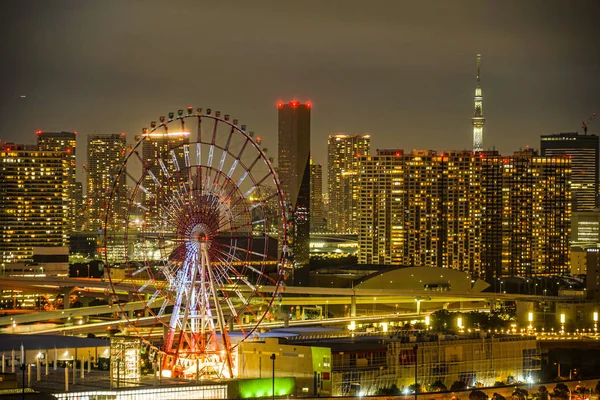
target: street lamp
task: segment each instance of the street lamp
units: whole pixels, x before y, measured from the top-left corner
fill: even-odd
[[[270,357],[270,358],[272,361],[272,397],[274,400],[275,396],[275,363],[276,355],[273,353]]]
[[[593,312],[594,329],[595,335],[597,332],[598,316],[598,312]]]
[[[564,313],[562,313],[560,314],[561,330],[561,334],[564,334],[564,326],[566,319],[566,317]]]
[[[413,348],[414,349],[415,361],[415,376],[414,395],[414,399],[417,400],[418,392],[418,366],[418,346],[416,343]]]
[[[373,315],[375,315],[376,309],[376,302],[377,298],[375,297],[374,296],[373,309]]]

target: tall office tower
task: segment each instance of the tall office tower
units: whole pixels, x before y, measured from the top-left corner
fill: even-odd
[[[340,134],[328,136],[328,189],[330,202],[336,206],[330,209],[328,220],[328,229],[333,232],[346,233],[357,233],[359,229],[358,208],[359,174],[359,158],[370,155],[370,135],[351,135]]]
[[[479,152],[483,150],[483,138],[485,119],[483,116],[483,101],[482,90],[480,84],[480,68],[481,54],[477,54],[477,83],[475,91],[474,102],[474,116],[472,117],[473,133],[473,152]]]
[[[548,157],[541,157],[531,148],[516,153],[504,163],[503,194],[503,220],[502,275],[509,276],[561,275],[570,272],[570,254],[569,237],[571,214],[571,163],[569,158],[565,157],[552,158]]]
[[[323,211],[322,177],[322,165],[313,163],[312,156],[310,159],[310,186],[311,190],[310,201],[310,232],[319,232],[324,228],[325,222]]]
[[[68,161],[68,165],[69,169],[68,173],[69,179],[67,194],[68,209],[67,220],[70,225],[69,233],[77,229],[77,225],[76,221],[78,213],[78,204],[76,178],[76,167],[77,163],[76,156],[76,132],[50,132],[36,131],[37,145],[40,151],[45,151],[62,152],[64,156]]]
[[[600,165],[599,161],[600,145],[599,137],[595,135],[584,135],[576,133],[557,133],[559,134],[545,135],[541,136],[541,152],[542,156],[557,157],[566,156],[571,158],[572,166],[572,177],[571,186],[573,201],[573,211],[579,211],[592,210],[600,205],[598,198],[600,177],[599,172]]]
[[[70,160],[64,158],[61,152],[41,151],[35,146],[5,144],[0,147],[0,260],[2,264],[24,261],[33,261],[33,247],[68,246],[68,228],[67,222],[68,206],[67,200],[70,180]]]
[[[293,255],[293,261],[296,266],[303,266],[309,264],[310,198],[310,129],[311,103],[301,103],[297,101],[291,101],[290,103],[278,103],[278,174],[286,205],[287,213],[291,223],[290,236],[290,245]],[[304,276],[302,284],[308,284],[307,276]],[[294,277],[295,283],[299,284],[302,282]]]
[[[87,191],[86,207],[87,217],[85,223],[85,229],[91,231],[98,231],[102,229],[105,223],[106,213],[110,204],[113,213],[108,223],[121,224],[124,218],[127,204],[125,196],[114,196],[111,200],[110,196],[114,186],[117,191],[123,192],[126,188],[126,174],[121,174],[119,182],[114,181],[117,171],[121,166],[127,149],[126,144],[126,135],[122,134],[88,134]]]
[[[142,134],[135,137],[136,142],[142,139],[144,140],[141,145],[141,153],[142,161],[150,167],[150,171],[156,176],[160,176],[160,171],[161,167],[157,160],[159,158],[166,161],[165,167],[172,175],[176,170],[172,158],[171,150],[174,152],[179,165],[184,165],[184,159],[183,144],[189,144],[190,132],[170,132],[166,133],[158,132],[149,133],[144,130]],[[143,185],[151,193],[154,198],[142,192],[137,194],[142,197],[141,202],[149,209],[149,203],[161,204],[160,196],[169,196],[170,194],[163,191],[164,188],[156,188],[156,182],[147,174]],[[160,221],[156,212],[150,213],[155,220],[150,220],[142,218],[147,225],[153,226],[155,230],[160,230]],[[141,212],[141,208],[137,211]]]

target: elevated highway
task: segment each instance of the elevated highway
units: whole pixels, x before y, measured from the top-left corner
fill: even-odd
[[[408,308],[419,314],[422,304],[435,308],[455,304],[462,309],[464,303],[467,308],[473,308],[472,302],[486,302],[515,300],[526,301],[566,301],[572,299],[565,297],[478,292],[407,290],[346,288],[281,286],[279,291],[280,295],[276,300],[278,306],[310,306],[347,305],[355,308],[358,305],[412,305]],[[43,278],[12,277],[10,278],[0,278],[0,287],[31,293],[77,293],[82,296],[105,297],[113,295],[113,287],[121,299],[127,300],[145,281],[127,279],[114,284],[100,279],[47,277]],[[64,319],[142,310],[147,306],[145,301],[131,301],[120,305],[108,305],[39,312],[0,317],[0,327],[16,324],[31,323],[50,320]],[[258,289],[263,293],[274,293],[278,287],[265,285]],[[149,307],[161,307],[162,297],[158,296]],[[155,288],[145,288],[141,293],[154,294]]]

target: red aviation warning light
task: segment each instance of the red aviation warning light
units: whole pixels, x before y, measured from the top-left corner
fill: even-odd
[[[282,108],[283,106],[283,102],[279,101],[277,104],[277,106],[278,108]]]
[[[312,107],[312,103],[310,102],[306,102],[306,106],[307,108],[311,108]]]

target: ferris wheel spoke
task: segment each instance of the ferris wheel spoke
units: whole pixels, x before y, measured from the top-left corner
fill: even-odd
[[[188,170],[190,167],[190,161],[189,148],[190,150],[189,144],[185,144],[183,145],[184,159],[185,166]]]
[[[229,148],[233,134],[235,131],[233,127],[230,130],[230,132],[225,146],[222,150],[221,158],[217,168],[220,172],[221,171],[223,170],[223,166],[228,154],[229,150]]]
[[[248,261],[243,260],[239,257],[234,254],[236,252],[228,253],[220,250],[221,254],[229,256],[232,260],[236,262],[245,263],[244,268],[249,269],[257,274],[262,277],[272,282],[272,283],[276,283],[276,281],[268,275],[267,275],[250,265]],[[239,247],[233,246],[224,246],[236,250],[240,250],[247,253],[256,255],[260,253],[253,252],[249,252],[248,249],[243,249]],[[257,290],[254,286],[252,290]],[[228,267],[232,270],[233,270],[233,267]]]
[[[169,179],[171,176],[166,165],[161,157],[158,157],[158,162],[161,169],[166,179]]]
[[[179,163],[177,159],[177,156],[174,149],[171,149],[170,153],[172,158],[172,163],[176,171],[180,171]]]

